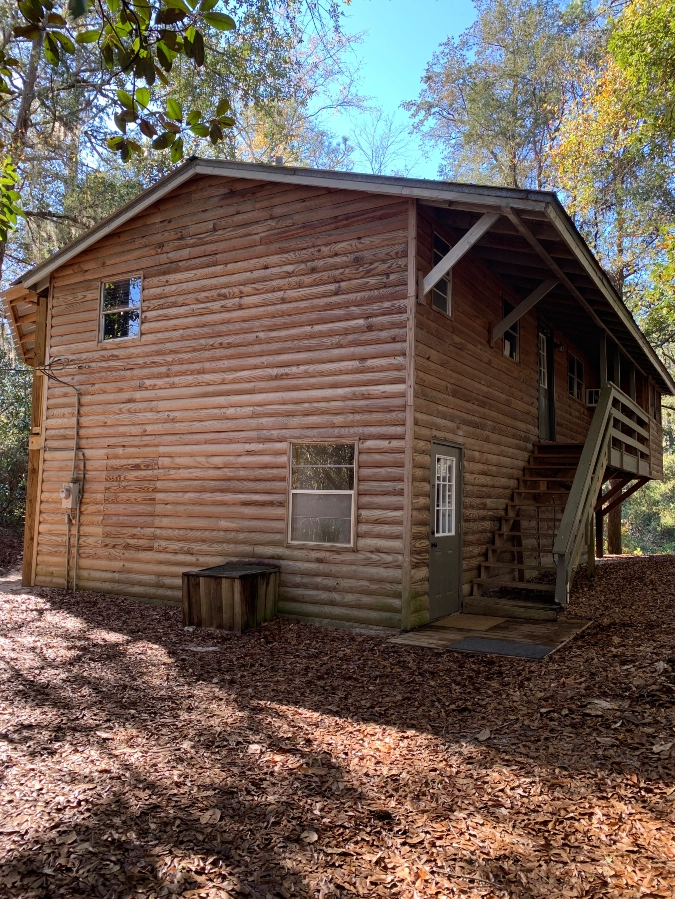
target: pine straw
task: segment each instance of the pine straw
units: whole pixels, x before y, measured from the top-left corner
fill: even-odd
[[[0,788],[0,895],[34,897],[355,897],[572,897],[675,896],[674,702],[675,698],[675,558],[620,559],[602,563],[593,586],[580,578],[569,616],[595,619],[589,630],[543,661],[475,656],[386,644],[382,637],[277,621],[242,637],[182,630],[179,612],[85,592],[73,597],[57,589],[2,596],[0,742],[3,772]]]

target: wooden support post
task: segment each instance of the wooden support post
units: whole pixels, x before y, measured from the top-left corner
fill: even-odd
[[[635,365],[631,362],[629,362],[629,395],[633,401],[637,401],[636,378],[636,370]]]
[[[33,374],[31,418],[31,433],[29,441],[25,520],[24,525],[24,547],[22,569],[22,585],[26,587],[34,585],[33,563],[34,550],[38,525],[37,518],[37,511],[40,474],[40,464],[42,453],[42,428],[43,393],[45,386],[45,377],[43,372],[35,368]],[[35,335],[34,362],[35,367],[43,366],[45,361],[48,297],[39,295]]]
[[[597,558],[602,559],[604,555],[604,518],[601,509],[595,511],[595,550]]]
[[[589,577],[594,577],[596,570],[595,530],[595,524],[593,520],[594,516],[592,509],[589,513],[587,529],[588,533],[587,556],[587,572]]]
[[[607,513],[607,549],[609,554],[618,555],[622,554],[621,525],[621,504],[619,504]],[[618,479],[613,479],[610,483],[612,487]]]
[[[608,380],[607,361],[607,337],[604,331],[600,335],[600,384],[601,388],[604,387]]]

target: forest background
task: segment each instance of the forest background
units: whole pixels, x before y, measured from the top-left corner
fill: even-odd
[[[147,28],[157,28],[155,67],[141,87],[137,70],[119,64],[122,50],[106,57],[101,22],[125,23],[125,9],[153,9],[152,0],[72,0],[62,9],[50,0],[0,0],[0,79],[4,68],[5,90],[0,92],[0,152],[13,198],[4,212],[9,231],[0,253],[3,286],[129,200],[190,155],[271,163],[280,155],[286,164],[387,174],[420,175],[487,184],[555,190],[666,365],[675,371],[675,0],[571,0],[474,0],[475,20],[460,35],[445,37],[420,73],[419,93],[382,109],[363,93],[359,79],[365,35],[350,33],[345,0],[200,0],[161,0]],[[24,511],[31,372],[17,360],[6,322],[0,319],[0,525],[21,532]],[[624,550],[646,553],[675,552],[675,401],[666,398],[663,414],[666,440],[665,481],[648,484],[623,506]],[[438,0],[434,35],[453,34],[453,2]],[[392,14],[391,0],[352,0],[352,6],[367,2],[384,17]],[[201,13],[203,34],[188,25]],[[179,33],[167,49],[167,26]]]

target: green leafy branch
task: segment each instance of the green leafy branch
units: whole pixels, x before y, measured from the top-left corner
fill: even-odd
[[[59,67],[64,57],[76,52],[76,45],[97,45],[102,70],[109,70],[112,79],[123,77],[127,88],[118,90],[114,121],[119,133],[108,140],[108,147],[126,161],[144,151],[143,137],[148,140],[153,151],[170,150],[172,162],[181,161],[184,153],[184,137],[187,132],[216,144],[223,139],[225,130],[234,124],[228,98],[218,98],[211,116],[196,109],[184,112],[180,102],[170,96],[162,97],[156,86],[171,87],[171,70],[178,56],[189,60],[198,68],[204,65],[206,50],[205,34],[234,30],[235,22],[231,16],[216,9],[219,0],[86,0],[68,0],[67,17],[56,10],[53,0],[19,0],[18,6],[24,21],[14,29],[14,37],[30,41],[41,41],[45,57],[52,66]],[[15,60],[0,56],[0,90],[11,90],[11,78]],[[74,25],[86,17],[88,26],[78,30]]]

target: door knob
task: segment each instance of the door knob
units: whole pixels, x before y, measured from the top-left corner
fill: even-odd
[[[437,542],[432,542],[431,545],[432,548],[437,548]]]

